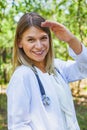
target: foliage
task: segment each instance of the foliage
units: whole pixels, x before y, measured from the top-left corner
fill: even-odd
[[[7,130],[7,99],[5,94],[0,94],[0,130]]]
[[[66,26],[83,42],[87,45],[87,38],[86,40],[87,32],[87,27],[86,25],[87,21],[86,16],[87,18],[87,1],[85,0],[81,1],[81,0],[59,0],[49,0],[51,1],[45,0],[6,0],[2,0],[4,1],[0,1],[0,85],[3,81],[5,83],[9,81],[7,73],[8,73],[7,67],[8,68],[9,68],[9,64],[11,64],[12,58],[12,50],[14,38],[15,30],[17,23],[20,17],[26,12],[36,12],[40,14],[46,18],[51,20],[58,21],[62,23]],[[65,43],[60,41],[52,34],[53,38],[53,42],[55,54],[55,57],[58,57],[62,59],[66,60],[71,57],[69,57],[67,51],[67,47]],[[10,70],[9,71],[10,73]]]
[[[47,19],[48,19],[60,22],[66,26],[86,45],[87,45],[87,24],[86,26],[87,20],[87,0],[43,0],[1,0],[0,3],[0,84],[7,83],[8,83],[11,72],[12,52],[13,42],[15,31],[16,26],[19,19],[25,12],[36,12],[40,14],[46,18]],[[67,47],[65,43],[60,41],[52,34],[53,38],[53,42],[55,54],[55,57],[58,57],[62,59],[66,60],[70,58],[68,55],[67,51]],[[6,126],[7,117],[6,116],[6,95],[2,94],[1,96],[0,94],[0,125],[0,130],[4,130],[7,129]],[[82,104],[78,105],[76,101],[76,108],[78,120],[81,128],[81,130],[86,130],[87,115],[86,112],[87,108],[86,106],[82,106]],[[84,88],[87,90],[87,87]]]
[[[87,104],[86,106],[87,102],[85,102],[87,100],[87,97],[85,97],[85,100],[84,103],[80,102],[79,104],[77,100],[75,100],[75,104],[77,117],[79,125],[80,125],[80,129],[82,130],[86,130],[87,128],[87,123],[86,125],[87,119]],[[81,99],[80,98],[80,100],[81,100]],[[84,104],[85,103],[85,106]]]
[[[26,12],[36,12],[40,14],[46,18],[47,19],[48,19],[60,22],[66,26],[86,45],[87,45],[87,24],[86,26],[87,20],[87,0],[1,0],[0,3],[0,84],[7,83],[8,83],[11,72],[12,52],[14,38],[15,30],[17,23],[20,17]],[[67,47],[65,43],[60,41],[52,34],[53,38],[54,52],[55,50],[55,57],[57,57],[66,60],[70,58],[68,55],[67,51]],[[0,95],[0,125],[0,130],[5,130],[6,128],[6,104],[6,95],[2,95],[4,94]],[[81,127],[81,130],[86,130],[87,114],[86,115],[87,106],[82,106],[82,104],[78,105],[76,105],[76,108],[78,120]]]

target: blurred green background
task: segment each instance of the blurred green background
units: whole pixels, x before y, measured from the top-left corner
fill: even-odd
[[[6,92],[7,85],[9,81],[11,75],[12,69],[12,53],[14,37],[15,33],[15,29],[18,21],[21,16],[26,12],[36,12],[38,13],[47,19],[57,21],[63,24],[72,31],[73,35],[74,33],[87,47],[87,0],[0,0],[0,130],[7,130],[7,100],[5,92]],[[77,116],[81,129],[82,130],[87,130],[87,78],[86,80],[82,80],[73,84],[72,82],[71,87],[71,88],[76,109]],[[53,33],[52,32],[53,39],[53,43],[54,47],[55,57],[60,58],[64,60],[66,60],[70,59],[70,58],[67,52],[67,47],[65,43],[60,41],[55,37]]]

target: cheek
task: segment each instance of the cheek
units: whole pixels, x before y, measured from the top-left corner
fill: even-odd
[[[27,52],[29,52],[29,46],[27,44],[23,44],[23,46],[22,47],[26,55]]]
[[[46,46],[47,46],[47,50],[48,52],[50,47],[49,43],[49,41]]]

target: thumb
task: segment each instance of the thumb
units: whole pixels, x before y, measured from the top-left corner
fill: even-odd
[[[47,20],[41,23],[42,28],[43,27],[51,27],[52,26],[52,22],[48,20]]]

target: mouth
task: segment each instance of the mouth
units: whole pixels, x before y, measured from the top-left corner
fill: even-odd
[[[38,51],[32,52],[36,55],[42,55],[44,52],[44,50],[40,50],[42,51]]]

